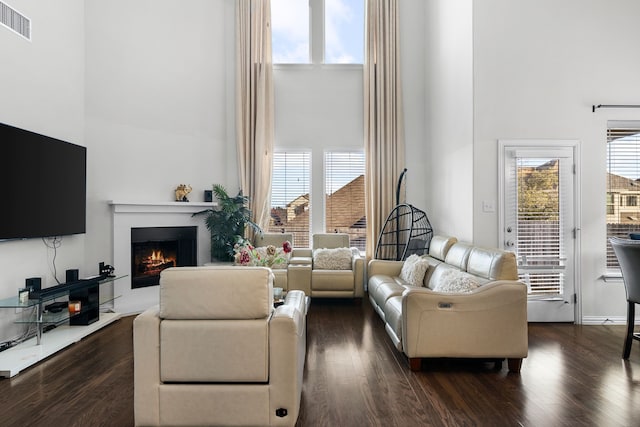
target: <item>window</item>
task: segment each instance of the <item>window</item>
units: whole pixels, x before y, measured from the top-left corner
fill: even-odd
[[[364,0],[271,0],[273,62],[277,64],[303,64],[316,63],[339,64],[362,64],[364,57]],[[322,43],[312,43],[311,40],[317,40]]]
[[[271,217],[268,232],[284,232],[292,233],[294,241],[292,243],[294,247],[309,247],[310,226],[311,222],[310,197],[311,153],[307,151],[275,151],[273,159],[273,171],[271,197]]]
[[[324,62],[330,64],[364,64],[364,0],[325,0],[324,29]]]
[[[617,259],[607,239],[612,236],[627,237],[630,232],[637,231],[640,226],[640,207],[638,207],[638,195],[640,195],[640,122],[609,121],[607,132],[607,195],[606,202],[607,242],[606,265],[608,269],[619,269]]]
[[[309,1],[296,0],[271,0],[271,7],[272,35],[272,51],[273,63],[310,63]]]
[[[356,151],[325,151],[325,229],[327,233],[339,232],[350,234],[350,245],[359,249],[364,253],[366,244],[365,186],[364,180],[365,174],[365,156],[362,150]]]

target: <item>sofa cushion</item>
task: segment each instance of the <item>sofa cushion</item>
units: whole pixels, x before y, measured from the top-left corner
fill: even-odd
[[[453,244],[457,242],[457,239],[454,237],[441,236],[435,235],[432,239],[430,243],[429,250],[429,256],[444,262],[447,253]]]
[[[470,292],[478,288],[479,284],[472,275],[451,269],[447,269],[441,276],[439,281],[433,290],[436,292],[451,293],[463,293]]]
[[[427,260],[415,254],[410,256],[405,260],[402,268],[400,274],[400,278],[406,281],[411,285],[416,286],[422,286],[424,277],[429,264]]]
[[[315,249],[313,253],[313,269],[318,270],[351,270],[352,266],[352,250],[349,248],[338,248],[330,249],[322,248],[320,249]]]
[[[446,263],[455,267],[463,271],[467,271],[467,264],[470,252],[471,252],[472,246],[470,243],[458,242],[453,244],[447,253],[445,260]]]
[[[468,259],[467,272],[489,280],[518,280],[517,264],[514,253],[495,249],[491,249],[478,247],[474,247],[471,251]]]

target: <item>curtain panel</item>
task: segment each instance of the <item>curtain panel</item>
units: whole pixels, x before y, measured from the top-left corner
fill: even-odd
[[[405,157],[400,66],[399,19],[398,0],[366,0],[364,82],[364,126],[366,165],[366,181],[367,257],[373,259],[379,234],[388,215],[396,205],[395,192],[397,181],[405,165]]]
[[[249,196],[253,220],[263,228],[267,228],[270,215],[270,192],[272,169],[272,160],[274,140],[274,106],[272,64],[270,0],[238,0],[236,8],[236,133],[241,189],[244,195]]]

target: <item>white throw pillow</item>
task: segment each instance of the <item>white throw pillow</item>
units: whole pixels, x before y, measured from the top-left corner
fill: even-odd
[[[441,275],[440,280],[433,289],[435,292],[452,293],[466,293],[471,292],[479,287],[478,283],[471,275],[451,269],[446,271]]]
[[[315,249],[313,253],[313,268],[316,270],[351,270],[352,266],[352,252],[350,248],[336,248],[332,249],[322,248],[320,249]]]
[[[422,286],[425,274],[428,268],[428,261],[420,256],[413,254],[408,257],[404,262],[400,274],[400,278],[414,286]]]

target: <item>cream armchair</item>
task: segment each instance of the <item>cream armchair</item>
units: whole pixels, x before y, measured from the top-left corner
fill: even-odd
[[[305,295],[298,291],[289,292],[283,305],[273,309],[273,276],[270,269],[262,267],[181,267],[163,270],[160,282],[160,304],[139,315],[134,322],[134,402],[135,422],[136,426],[227,426],[232,425],[255,426],[293,426],[296,422],[300,404],[306,347],[305,312]]]
[[[289,267],[289,283],[292,288],[306,290],[307,294],[313,297],[346,298],[362,298],[364,294],[364,259],[360,255],[358,250],[354,248],[349,248],[349,235],[342,233],[313,234],[313,247],[309,249],[295,248]]]
[[[254,246],[257,248],[272,245],[278,249],[282,248],[282,245],[286,240],[293,244],[293,234],[289,233],[261,233],[256,235],[254,242]],[[272,268],[275,277],[274,286],[283,288],[286,292],[288,289],[288,264],[279,268]]]

